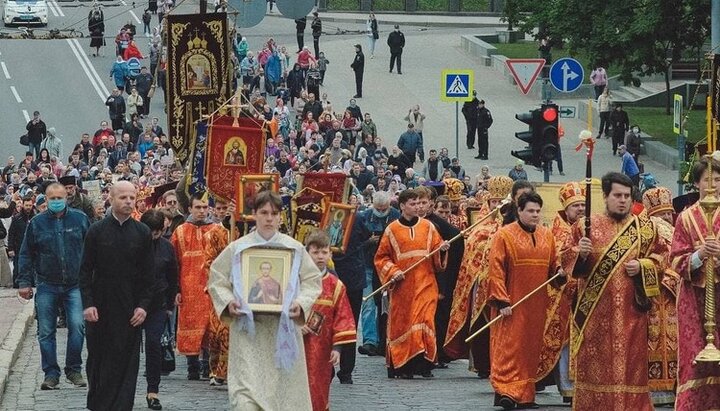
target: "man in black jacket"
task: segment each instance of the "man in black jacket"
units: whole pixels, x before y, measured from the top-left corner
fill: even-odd
[[[322,23],[320,19],[317,11],[313,12],[314,17],[311,25],[315,55],[316,60],[319,56],[320,51],[319,48],[319,39],[322,33]]]
[[[394,28],[395,30],[388,35],[387,43],[390,48],[391,53],[390,64],[390,68],[389,72],[392,73],[394,66],[396,59],[397,61],[397,70],[398,74],[402,74],[401,66],[402,64],[402,52],[405,45],[405,38],[403,33],[399,30],[399,25],[395,25]]]
[[[136,87],[138,94],[142,97],[143,101],[143,105],[137,108],[142,118],[149,115],[150,105],[150,97],[148,96],[152,87],[153,81],[153,77],[148,71],[146,66],[141,67],[140,75],[136,79]]]
[[[477,127],[478,131],[478,156],[474,157],[477,159],[488,160],[488,130],[493,123],[493,119],[491,113],[485,106],[485,101],[480,99],[478,109],[478,123]]]
[[[371,235],[359,219],[355,219],[354,223],[351,229],[349,245],[345,253],[333,252],[333,259],[338,276],[345,286],[356,324],[359,318],[362,302],[362,294],[366,284],[366,279],[364,267],[364,248]],[[350,344],[343,344],[341,350],[340,366],[337,375],[341,384],[353,384],[352,375],[356,358],[355,343]]]
[[[295,20],[296,26],[296,32],[298,48],[298,53],[300,53],[304,46],[304,31],[306,27],[307,22],[307,18],[303,16],[303,18]]]
[[[323,109],[322,104],[316,100],[316,97],[314,93],[308,93],[308,102],[304,105],[302,113],[302,119],[305,119],[308,112],[312,112],[314,120],[320,119],[321,113],[322,115]]]
[[[13,287],[17,289],[18,265],[18,259],[21,246],[24,238],[27,225],[30,220],[35,214],[34,208],[35,206],[32,194],[27,194],[22,201],[22,207],[21,211],[15,214],[12,218],[8,234],[7,251],[8,257],[12,258],[13,264]],[[43,200],[44,203],[44,195]]]
[[[113,130],[116,131],[123,128],[123,125],[125,121],[125,115],[126,107],[124,99],[120,93],[119,89],[113,89],[111,96],[108,97],[105,103],[108,108]]]
[[[39,111],[34,111],[33,115],[33,119],[28,122],[26,126],[27,133],[29,144],[27,149],[34,153],[35,158],[40,158],[40,149],[42,141],[47,137],[47,128],[45,123],[41,120]]]
[[[355,75],[356,87],[356,95],[352,98],[362,98],[362,86],[364,71],[364,55],[360,44],[356,44],[355,47],[356,55],[351,66],[354,71]]]
[[[462,113],[466,121],[467,132],[466,137],[466,144],[468,149],[474,149],[475,137],[478,126],[478,121],[479,101],[477,97],[477,93],[474,89],[472,93],[473,97],[473,100],[464,102],[462,109]]]

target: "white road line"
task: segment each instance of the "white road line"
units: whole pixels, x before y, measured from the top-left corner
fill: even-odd
[[[58,11],[55,8],[55,6],[52,1],[50,1],[46,3],[53,16],[58,17],[59,15]]]
[[[8,70],[5,62],[0,62],[0,67],[1,67],[6,79],[11,79],[11,77]]]
[[[90,60],[77,39],[72,39],[72,41],[79,52],[81,56],[85,61],[96,80],[102,91],[104,92],[105,98],[103,98],[103,102],[110,94],[110,92],[106,86]]]
[[[22,112],[26,122],[29,122],[30,120],[30,116],[28,112],[28,111],[23,109]]]
[[[53,3],[57,11],[60,16],[60,17],[64,17],[65,15],[60,6],[57,2],[58,1],[51,1],[51,3]]]
[[[86,65],[83,59],[79,53],[75,48],[75,46],[71,39],[66,39],[67,42],[76,58],[80,64],[80,65],[87,76],[98,95],[103,103],[106,99],[108,94],[103,94],[103,90],[99,87],[95,79]]]
[[[130,10],[129,12],[136,21],[137,23],[141,25],[143,24],[141,20],[138,17],[133,10]]]
[[[18,103],[22,103],[22,100],[19,95],[15,86],[10,86],[11,91],[13,94],[17,102]]]

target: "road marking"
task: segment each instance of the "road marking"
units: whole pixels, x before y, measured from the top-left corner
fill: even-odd
[[[142,21],[141,21],[133,10],[129,10],[129,12],[138,24],[143,24]],[[122,0],[120,2],[123,6],[127,6],[127,5],[126,1]]]
[[[29,122],[30,120],[30,116],[28,112],[28,111],[23,109],[22,112],[26,122]]]
[[[54,4],[57,10],[61,17],[63,17],[65,16],[64,11],[63,13],[61,6],[56,2],[58,1],[52,1]]]
[[[110,95],[110,92],[106,86],[90,60],[77,39],[71,39],[75,46],[93,74],[105,96],[106,96],[103,101]]]
[[[10,86],[11,91],[13,94],[17,102],[18,103],[22,103],[22,100],[19,95],[15,86]]]
[[[71,38],[66,40],[79,63],[85,73],[90,81],[93,87],[102,101],[105,102],[106,98],[109,93],[104,94],[103,91],[97,83],[96,79],[95,79],[81,56],[82,51],[78,52],[79,51],[75,49],[75,45]]]
[[[0,62],[0,65],[4,74],[6,79],[11,79],[11,77],[8,70],[5,62]]]
[[[56,10],[57,5],[52,3],[55,3],[51,1],[48,1],[47,3],[48,7],[52,13],[54,17],[59,17],[59,13],[57,9]]]

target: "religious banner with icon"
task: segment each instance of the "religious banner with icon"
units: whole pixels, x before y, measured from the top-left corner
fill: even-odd
[[[184,165],[191,159],[191,142],[196,122],[214,111],[228,101],[232,93],[229,70],[227,65],[229,48],[226,13],[184,15],[176,14],[167,15],[168,33],[166,102],[168,118],[168,137],[178,160]]]
[[[326,194],[310,188],[306,188],[299,191],[291,198],[292,220],[292,237],[304,244],[305,237],[316,229],[320,229],[324,214],[329,202]]]
[[[236,200],[236,215],[245,218],[251,217],[254,205],[255,199],[258,193],[269,190],[277,193],[279,190],[279,173],[272,174],[245,174],[241,176],[238,181],[238,186]]]
[[[297,186],[298,192],[304,188],[310,188],[326,194],[331,202],[341,203],[345,203],[349,201],[350,187],[350,182],[345,173],[322,173],[312,172],[303,174],[298,177]]]
[[[194,135],[191,141],[190,171],[186,177],[186,192],[190,197],[196,193],[207,191],[205,172],[205,158],[207,143],[208,125],[206,120],[197,122]]]
[[[205,174],[207,189],[214,195],[229,201],[236,198],[237,185],[241,176],[251,174],[262,174],[265,146],[263,123],[248,117],[235,118],[228,116],[214,117],[208,128],[208,134],[205,158]]]

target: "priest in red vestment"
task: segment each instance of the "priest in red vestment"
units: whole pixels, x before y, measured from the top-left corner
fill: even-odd
[[[706,362],[692,363],[696,356],[706,345],[706,333],[703,327],[705,320],[704,315],[706,290],[705,275],[705,266],[707,259],[720,257],[720,243],[717,239],[720,232],[720,213],[714,212],[712,225],[716,240],[706,241],[708,229],[705,216],[699,203],[695,203],[680,214],[676,222],[671,253],[673,270],[682,277],[679,287],[677,302],[678,330],[678,376],[675,406],[677,410],[720,410],[720,364]],[[707,195],[706,191],[710,186],[710,178],[712,178],[712,187],[716,189],[720,186],[720,162],[714,159],[703,159],[695,164],[692,170],[693,183],[699,188],[701,200]],[[715,270],[715,293],[716,305],[720,294],[720,285],[719,266],[716,262]],[[720,334],[716,326],[714,333],[716,347],[720,339]],[[720,325],[720,310],[715,310],[715,323]]]
[[[491,318],[501,314],[502,318],[490,329],[491,383],[495,392],[495,404],[507,409],[535,407],[535,385],[548,303],[547,290],[543,288],[514,309],[510,306],[535,290],[558,271],[557,251],[552,231],[540,225],[540,214],[543,202],[539,194],[532,192],[520,195],[517,204],[517,221],[501,228],[494,237],[489,257],[488,304],[491,308]],[[556,287],[565,280],[555,283]]]
[[[445,253],[449,248],[449,243],[443,241],[432,223],[427,220],[418,218],[417,212],[418,194],[412,189],[406,189],[398,197],[402,216],[387,227],[380,241],[374,262],[382,284],[393,282],[389,292],[390,305],[387,329],[387,340],[386,359],[389,370],[388,376],[410,379],[416,374],[427,378],[433,377],[431,370],[437,358],[437,351],[434,320],[438,297],[438,288],[434,272],[444,270],[446,257]],[[426,258],[430,253],[439,248],[443,251]],[[416,267],[405,273],[405,269],[420,261]]]
[[[350,304],[344,286],[335,273],[329,270],[327,266],[331,256],[329,236],[323,231],[317,229],[305,238],[306,249],[319,269],[323,273],[321,293],[313,306],[306,323],[302,328],[308,373],[308,377],[313,411],[324,411],[329,409],[329,394],[330,386],[333,376],[333,367],[339,364],[341,345],[356,343],[356,327]]]
[[[648,312],[651,306],[650,298],[659,295],[659,275],[664,270],[663,261],[664,243],[659,238],[654,223],[644,214],[637,216],[631,215],[633,182],[621,173],[611,172],[602,177],[602,187],[606,208],[605,213],[591,215],[590,238],[584,236],[584,219],[572,227],[572,234],[561,254],[563,269],[578,279],[578,296],[571,323],[571,376],[574,372],[575,389],[572,407],[576,410],[619,410],[647,411],[653,409],[648,386]]]
[[[199,356],[206,343],[206,338],[212,304],[206,289],[208,280],[208,272],[203,268],[206,262],[205,253],[205,234],[215,226],[206,222],[208,215],[208,204],[207,197],[197,193],[190,198],[190,219],[178,227],[171,236],[171,242],[175,250],[179,266],[179,291],[175,301],[178,306],[177,348],[180,353],[187,356],[188,364],[188,380],[200,380],[201,372],[209,374],[209,370],[201,370]]]

